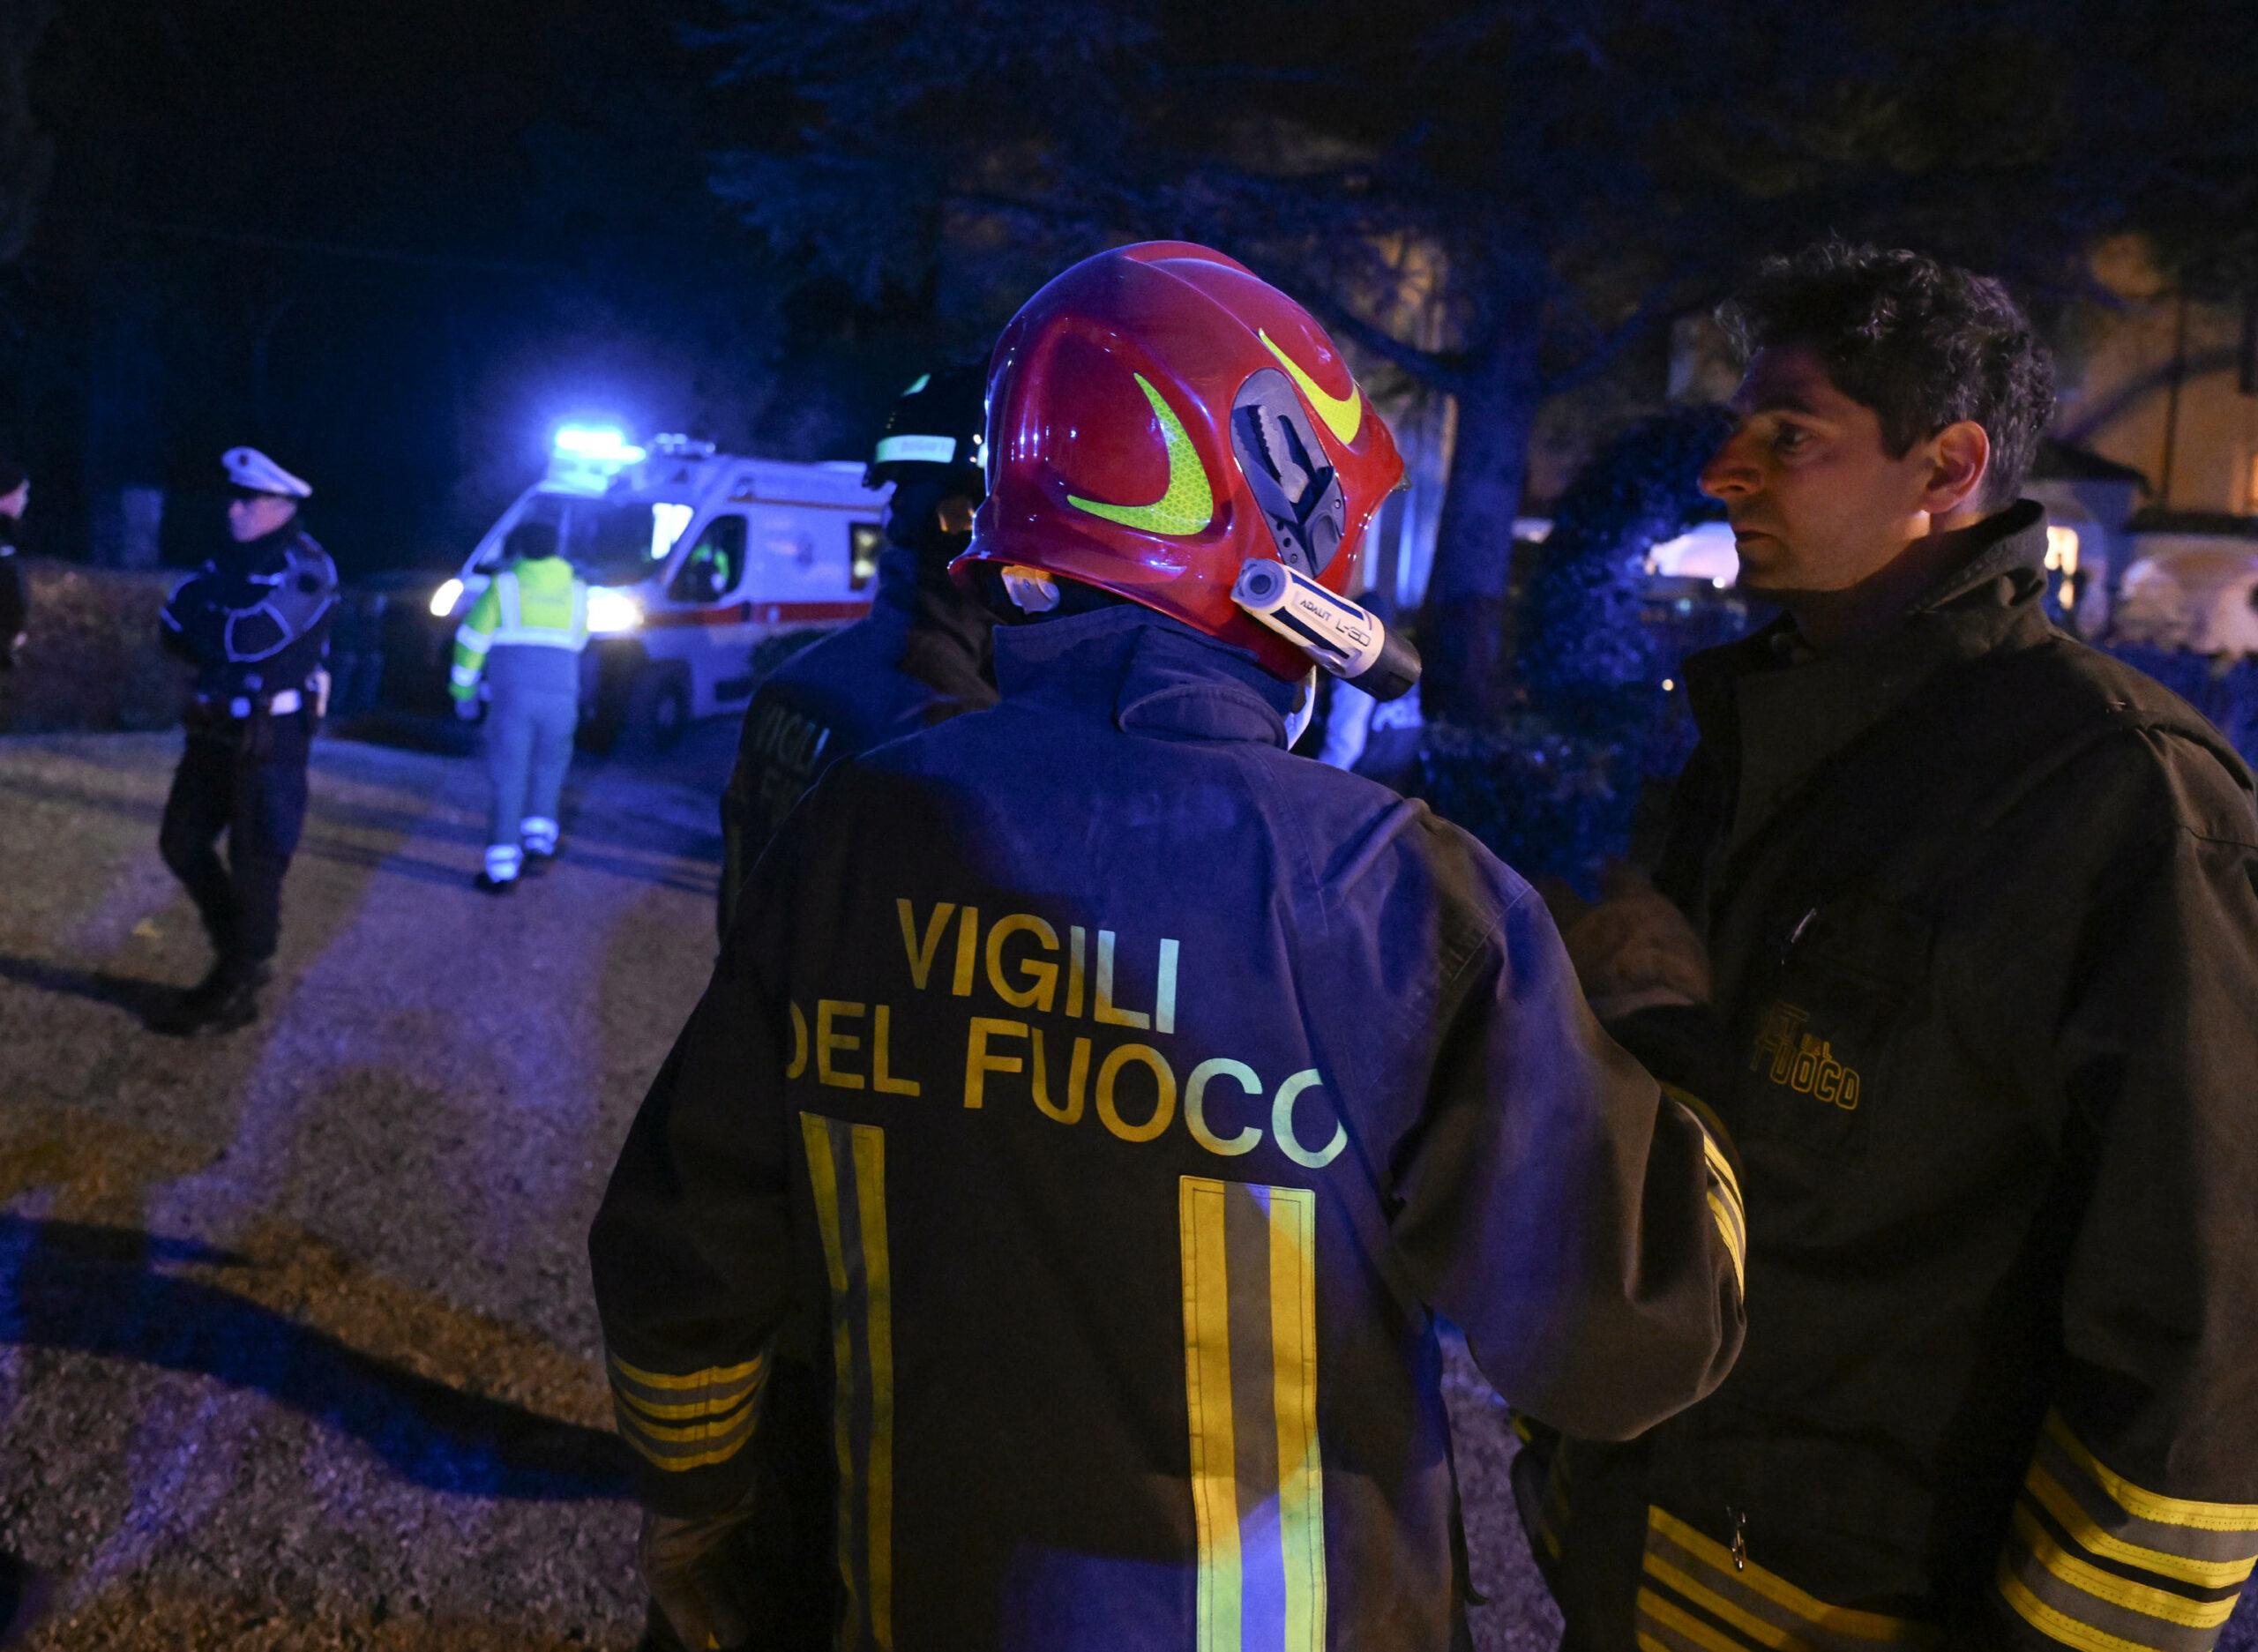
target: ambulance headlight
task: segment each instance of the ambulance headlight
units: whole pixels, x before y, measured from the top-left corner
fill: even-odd
[[[451,616],[464,590],[463,583],[460,579],[451,578],[439,585],[430,600],[429,610],[433,617],[444,619]]]
[[[587,614],[588,629],[592,635],[609,635],[632,632],[639,628],[644,617],[641,606],[632,595],[616,589],[600,587],[590,588],[587,596]]]

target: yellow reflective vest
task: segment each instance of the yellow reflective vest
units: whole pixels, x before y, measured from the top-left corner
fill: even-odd
[[[515,563],[495,576],[457,631],[449,691],[459,701],[474,696],[490,651],[498,647],[533,647],[557,648],[577,654],[585,647],[587,638],[587,587],[564,558],[554,557]]]

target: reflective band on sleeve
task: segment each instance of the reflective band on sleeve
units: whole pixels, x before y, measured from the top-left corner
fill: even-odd
[[[2042,1633],[2087,1652],[2155,1648],[2157,1652],[2208,1652],[2229,1618],[2258,1557],[2258,1506],[2179,1498],[2140,1487],[2100,1462],[2058,1410],[2045,1417],[1999,1564],[1997,1584],[2008,1606]]]
[[[647,1461],[666,1472],[684,1472],[724,1461],[736,1455],[755,1433],[766,1364],[761,1356],[738,1364],[677,1374],[654,1372],[611,1356],[607,1359],[616,1417],[622,1437]],[[488,850],[489,874],[503,878],[516,875],[517,852],[513,847],[497,846]]]
[[[1685,1108],[1701,1130],[1708,1187],[1707,1196],[1713,1220],[1728,1252],[1738,1288],[1746,1295],[1746,1221],[1745,1206],[1737,1177],[1716,1135],[1723,1126],[1715,1122],[1715,1116],[1695,1095],[1676,1086],[1664,1082],[1661,1087],[1666,1097]]]

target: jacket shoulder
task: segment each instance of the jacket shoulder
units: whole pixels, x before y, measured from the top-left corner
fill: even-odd
[[[1275,784],[1290,789],[1290,818],[1298,822],[1320,885],[1330,903],[1442,938],[1446,958],[1463,956],[1498,931],[1511,910],[1530,893],[1530,886],[1470,833],[1438,815],[1423,801],[1405,797],[1377,781],[1276,750],[1259,754]]]
[[[2067,712],[2095,733],[2062,777],[2088,793],[2097,779],[2112,792],[2136,799],[2157,815],[2157,826],[2176,825],[2198,835],[2247,843],[2258,838],[2252,770],[2223,734],[2185,699],[2126,662],[2075,639],[2060,637],[2031,653],[2019,691],[2037,698],[2025,702],[2025,715]]]
[[[328,585],[336,583],[337,576],[333,561],[325,549],[309,535],[302,534],[283,547],[283,559],[287,568],[304,578],[315,578]]]

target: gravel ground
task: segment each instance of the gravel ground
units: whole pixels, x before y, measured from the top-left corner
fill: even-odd
[[[283,949],[260,1027],[226,1041],[183,1043],[143,1032],[138,1014],[206,965],[201,933],[153,848],[177,736],[128,735],[0,738],[0,863],[11,871],[0,916],[0,1545],[58,1580],[55,1612],[29,1643],[38,1648],[627,1648],[640,1622],[621,1454],[609,1432],[581,1245],[618,1139],[709,966],[716,795],[729,759],[725,725],[700,729],[666,765],[582,766],[567,792],[567,854],[542,881],[498,902],[469,888],[482,840],[483,780],[471,762],[332,739],[317,747],[311,816],[287,893]],[[1547,1647],[1557,1630],[1531,1572],[1503,1483],[1512,1442],[1499,1402],[1461,1363],[1451,1383],[1485,1649]]]

